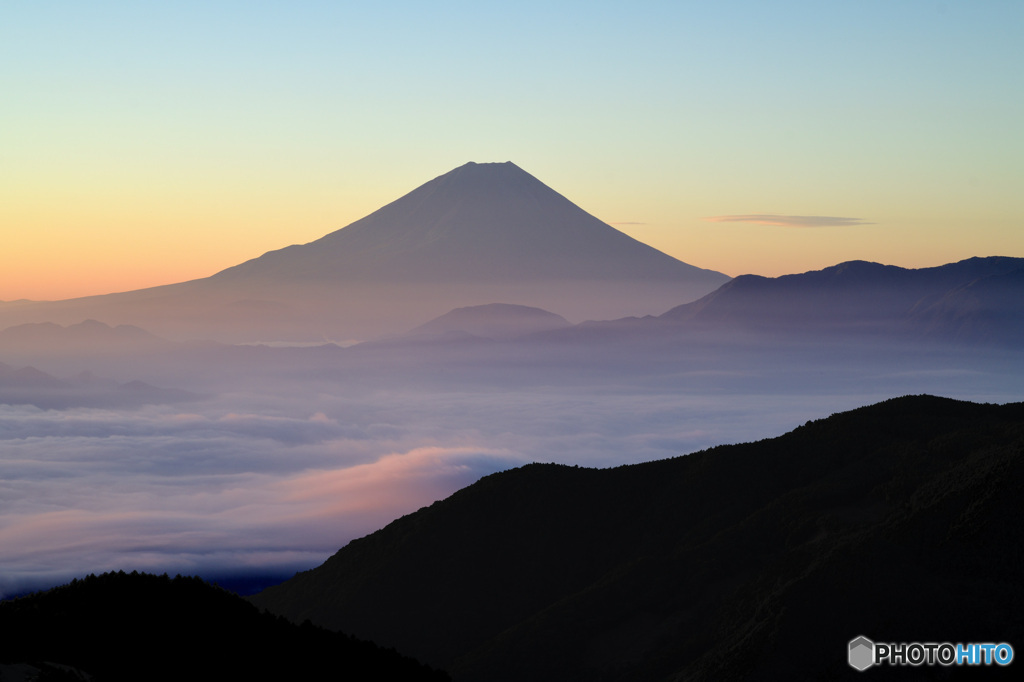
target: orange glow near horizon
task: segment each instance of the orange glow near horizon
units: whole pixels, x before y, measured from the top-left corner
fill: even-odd
[[[326,202],[292,198],[303,210],[257,200],[235,202],[236,216],[223,206],[204,215],[209,206],[157,204],[150,214],[141,206],[108,213],[94,207],[75,216],[72,209],[36,211],[24,206],[18,216],[10,205],[0,210],[1,222],[31,227],[4,234],[5,246],[0,256],[0,301],[28,300],[57,300],[133,290],[203,278],[274,249],[312,241],[366,215],[412,187],[405,187],[387,199],[383,188],[344,213]],[[911,268],[931,267],[975,256],[1024,256],[1007,247],[1009,228],[977,232],[968,246],[959,225],[936,217],[926,220],[814,227],[795,227],[751,221],[715,222],[698,217],[699,209],[685,220],[673,219],[672,209],[647,208],[660,222],[612,223],[618,229],[689,264],[731,275],[754,274],[772,277],[819,269],[850,260],[867,260]],[[579,197],[581,207],[599,216],[623,212],[621,208],[601,206],[602,196]],[[599,203],[600,212],[590,209],[588,202]]]
[[[309,241],[337,228],[326,223],[331,215],[324,211],[289,211],[259,199],[249,202],[238,200],[234,206],[213,207],[182,202],[176,205],[166,198],[151,205],[121,206],[116,211],[93,205],[57,208],[25,206],[0,208],[0,223],[25,227],[4,234],[4,248],[0,253],[0,301],[27,300],[58,300],[120,292],[187,281],[208,276],[273,249]]]
[[[394,166],[381,162],[368,170],[357,166],[263,169],[259,172],[227,167],[192,178],[185,169],[169,169],[149,177],[133,179],[127,169],[112,170],[103,181],[78,173],[68,173],[48,178],[40,172],[20,175],[0,189],[0,300],[56,300],[134,290],[202,278],[275,249],[313,241],[361,218],[467,160],[487,161],[513,155],[504,154]],[[1019,229],[1016,206],[998,191],[975,195],[950,187],[942,203],[931,198],[932,189],[908,185],[907,196],[878,193],[861,196],[838,189],[807,194],[784,183],[774,188],[734,186],[713,175],[706,178],[690,169],[637,176],[627,173],[605,177],[584,166],[539,156],[512,161],[588,212],[638,240],[690,264],[730,275],[753,274],[772,277],[819,269],[850,260],[867,260],[910,268],[931,267],[975,256],[1024,256],[1024,232]],[[693,188],[681,198],[675,188],[681,185]]]

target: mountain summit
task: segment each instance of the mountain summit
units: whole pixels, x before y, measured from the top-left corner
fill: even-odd
[[[90,317],[111,324],[134,324],[170,339],[202,337],[230,341],[339,339],[364,339],[401,332],[457,308],[502,302],[551,310],[574,321],[659,313],[707,294],[730,279],[724,274],[688,265],[634,239],[595,218],[512,163],[467,163],[425,184],[362,219],[310,243],[272,251],[204,279],[124,293],[64,301],[0,307],[0,327],[29,322],[75,323]]]
[[[499,163],[470,162],[434,179],[371,214],[314,242],[277,250],[217,274],[218,279],[284,277],[292,281],[320,279],[378,282],[519,282],[536,279],[557,280],[574,279],[644,281],[672,281],[714,289],[729,279],[720,273],[693,267],[634,239],[595,218],[511,162]]]

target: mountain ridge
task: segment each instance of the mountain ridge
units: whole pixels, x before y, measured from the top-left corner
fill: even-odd
[[[77,407],[113,408],[131,408],[147,404],[171,404],[200,400],[203,395],[180,389],[159,387],[137,380],[121,383],[114,380],[97,376],[88,371],[82,371],[71,377],[62,379],[31,366],[16,367],[0,362],[0,405],[32,405],[42,409],[59,410]]]
[[[494,303],[485,305],[456,308],[408,332],[401,338],[430,340],[457,337],[464,335],[493,340],[508,340],[534,333],[569,327],[570,323],[561,316],[539,308],[503,303]]]
[[[260,607],[394,645],[465,680],[604,680],[833,678],[846,672],[845,643],[860,633],[886,641],[974,641],[978,636],[1010,641],[1024,634],[1024,618],[996,605],[1024,602],[1024,587],[1012,549],[1024,536],[1018,508],[1024,480],[1024,404],[985,405],[928,396],[907,396],[814,421],[776,438],[707,450],[671,459],[600,470],[539,463],[492,475],[343,548],[321,566],[251,598]],[[927,597],[956,587],[940,604]],[[785,654],[800,645],[799,660]]]
[[[868,297],[859,307],[882,315],[909,312],[922,303],[922,297],[939,295],[981,278],[1007,274],[1024,268],[1024,258],[992,257],[976,257],[929,268],[914,269],[865,261],[847,261],[819,270],[771,278],[754,275],[741,275],[699,300],[673,308],[658,317],[677,321],[697,319],[708,310],[739,294],[767,299],[771,297],[802,296],[802,304],[814,306],[813,310],[799,310],[799,314],[821,314],[844,303],[853,296]],[[759,305],[738,300],[749,319],[756,319]],[[846,310],[840,309],[840,314],[847,314]],[[773,308],[771,314],[779,314]]]
[[[1014,345],[1024,341],[1024,258],[994,257],[975,257],[931,268],[912,269],[863,261],[849,261],[821,270],[770,278],[743,274],[698,300],[671,309],[656,319],[694,330],[736,331],[787,336],[822,334],[863,335],[972,344]]]
[[[137,680],[314,679],[369,679],[420,680],[438,682],[451,679],[446,673],[422,666],[416,661],[370,643],[307,625],[295,625],[260,611],[236,595],[196,578],[119,571],[83,577],[63,586],[0,603],[0,622],[5,632],[0,659],[0,677],[14,679],[67,680],[95,679],[121,681]],[[15,677],[18,662],[46,672],[38,676]],[[251,649],[222,644],[228,634]]]

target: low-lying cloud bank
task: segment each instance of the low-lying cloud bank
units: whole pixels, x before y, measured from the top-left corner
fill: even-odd
[[[33,407],[0,405],[0,547],[0,594],[10,594],[95,571],[122,569],[192,573],[305,568],[317,564],[342,544],[495,471],[521,463],[504,451],[468,446],[409,446],[419,438],[383,424],[345,425],[318,412],[304,418],[248,413],[181,413],[162,406],[122,412],[102,410],[43,411]]]
[[[278,380],[259,391],[223,392],[212,398],[180,405],[146,405],[130,409],[45,410],[25,404],[0,406],[0,596],[56,584],[92,572],[120,569],[218,576],[251,573],[286,573],[315,566],[344,544],[494,472],[534,461],[609,466],[670,457],[716,445],[778,435],[806,421],[907,392],[899,387],[948,386],[947,396],[984,400],[1015,397],[999,391],[998,374],[869,376],[838,391],[792,384],[793,371],[778,369],[779,375],[721,379],[713,374],[652,375],[649,381],[621,382],[610,374],[603,383],[540,382],[495,382],[493,375],[476,385],[373,389],[331,379]]]

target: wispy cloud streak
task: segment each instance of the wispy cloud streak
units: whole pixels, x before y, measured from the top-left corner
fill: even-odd
[[[742,215],[726,215],[706,217],[701,219],[710,222],[740,222],[774,226],[805,228],[843,226],[869,225],[874,224],[861,218],[830,216],[811,216],[764,214],[744,214]]]

